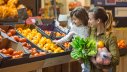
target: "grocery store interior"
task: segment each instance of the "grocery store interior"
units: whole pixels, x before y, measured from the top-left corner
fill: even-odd
[[[127,72],[127,33],[127,0],[0,0],[0,72]],[[92,32],[92,28],[94,25],[94,21],[92,27],[92,19],[90,22],[90,17],[89,13],[95,8],[98,8],[103,9],[105,13],[107,13],[113,17],[111,18],[106,14],[106,17],[107,15],[109,21],[111,20],[111,29],[113,30],[110,30],[111,34],[116,38],[116,40],[109,38],[106,37],[107,41],[108,39],[112,42],[108,42],[108,47],[112,46],[111,47],[111,49],[107,47],[107,43],[103,40],[98,41],[89,35],[85,34],[85,32],[87,32],[85,28],[91,29],[91,34]],[[87,21],[88,25],[82,25],[76,26],[76,22],[78,21],[82,23],[82,17],[84,21],[87,17]],[[93,11],[93,16],[92,17],[98,16],[104,17],[104,15],[94,15],[97,11],[96,10],[94,14],[94,9]],[[97,19],[93,18],[94,19],[96,23],[101,22],[101,18]],[[82,31],[84,35],[88,35],[85,38],[81,36]],[[107,50],[101,54],[101,52],[104,47]],[[83,10],[85,10],[85,11],[87,15],[83,15]],[[95,58],[95,64],[92,60],[92,58]],[[118,64],[112,63],[118,60]],[[98,60],[97,61],[98,55],[100,55],[100,59]],[[110,61],[105,61],[106,58],[110,59],[108,60]],[[72,29],[74,25],[77,28]],[[105,62],[109,62],[109,64],[105,64]],[[109,53],[109,58],[107,53],[105,52]],[[83,32],[83,28],[84,29],[85,31]],[[102,29],[103,32],[103,28],[99,28]],[[96,31],[94,34],[97,33]],[[106,26],[103,27],[106,28]],[[77,32],[72,32],[75,31]],[[115,49],[112,48],[114,47]],[[94,67],[93,69],[91,68]],[[95,71],[98,70],[100,71]]]

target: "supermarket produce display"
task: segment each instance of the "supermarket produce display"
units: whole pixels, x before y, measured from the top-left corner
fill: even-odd
[[[23,24],[16,24],[15,26],[7,25],[0,25],[1,34],[0,38],[1,36],[0,53],[0,66],[1,68],[6,67],[22,64],[32,62],[43,60],[48,59],[46,58],[50,58],[57,57],[67,55],[71,52],[70,51],[66,51],[66,50],[63,46],[54,44],[52,41],[52,40],[45,32],[40,30],[40,27],[38,30],[38,27],[34,25],[28,25],[30,26]],[[4,47],[3,45],[7,46],[9,47]],[[12,43],[9,43],[10,40]],[[15,44],[12,44],[13,42]]]
[[[51,30],[44,30],[35,25],[16,24],[15,24],[14,26],[8,25],[0,25],[0,38],[1,42],[0,47],[0,67],[2,68],[12,66],[23,64],[27,63],[34,62],[51,58],[53,58],[61,56],[69,55],[71,51],[71,42],[67,42],[62,45],[57,45],[52,42],[52,40],[57,39],[56,37],[59,36],[63,37],[62,36],[66,35],[66,33],[65,33],[60,30],[56,28],[54,28]],[[126,55],[127,51],[126,44],[125,40],[118,40],[118,48],[119,46],[121,56]],[[58,35],[57,34],[54,38],[53,36],[54,35],[50,34],[54,32],[59,34]],[[62,35],[59,33],[63,33],[65,35]],[[100,42],[100,46],[104,46],[101,44]]]

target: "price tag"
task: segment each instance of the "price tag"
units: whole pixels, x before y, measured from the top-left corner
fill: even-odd
[[[22,20],[20,21],[25,20],[29,17],[28,16],[27,13],[26,8],[20,8],[22,9],[18,9],[18,16],[19,20]]]

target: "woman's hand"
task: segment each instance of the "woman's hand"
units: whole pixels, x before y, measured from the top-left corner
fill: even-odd
[[[90,59],[93,64],[96,68],[101,69],[101,68],[97,62],[96,63],[96,58],[95,57],[91,57],[91,59]]]
[[[111,62],[111,60],[107,59],[106,58],[103,62],[103,65],[109,65]]]

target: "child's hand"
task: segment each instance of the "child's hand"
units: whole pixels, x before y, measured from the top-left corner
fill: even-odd
[[[53,42],[57,44],[61,44],[62,42],[59,40],[53,40]]]

